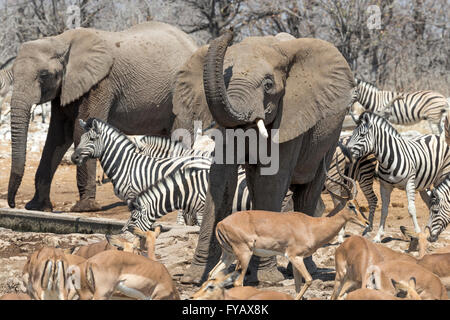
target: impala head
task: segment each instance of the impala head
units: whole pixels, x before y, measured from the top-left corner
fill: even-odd
[[[144,255],[156,261],[155,252],[155,243],[161,232],[167,232],[172,228],[166,228],[161,225],[156,225],[153,230],[144,231],[135,226],[130,226],[127,230],[136,235],[139,242],[139,247],[141,252],[147,252]]]
[[[392,285],[393,285],[396,292],[395,296],[402,298],[405,298],[415,300],[421,300],[421,296],[417,293],[416,288],[416,281],[415,277],[411,277],[409,281],[408,282],[402,281],[398,281],[398,282],[393,279],[391,279]]]
[[[235,271],[234,272],[227,274],[220,272],[213,277],[205,281],[200,288],[191,298],[193,300],[222,300],[224,297],[225,288],[232,285],[239,276],[241,272]]]
[[[368,220],[362,212],[356,200],[357,199],[353,199],[347,202],[347,210],[348,214],[349,222],[352,222],[364,228],[366,228],[370,225]]]
[[[86,132],[81,135],[80,142],[71,157],[73,163],[79,166],[85,163],[87,159],[94,158],[99,158],[103,151],[103,143],[101,134],[100,123],[98,120],[90,118],[86,123],[80,119],[79,121],[81,128]]]
[[[127,240],[119,235],[107,235],[109,234],[105,235],[105,236],[109,244],[117,248],[118,250],[138,254],[141,254],[140,239],[137,237],[131,242]]]
[[[373,128],[372,118],[374,115],[365,111],[360,117],[358,126],[354,130],[351,137],[347,143],[347,147],[353,159],[358,159],[368,154],[373,152],[375,143]]]
[[[425,231],[429,233],[428,241],[435,242],[438,238],[442,231],[444,231],[450,222],[450,180],[448,177],[434,189],[432,190],[431,195],[431,202],[429,219]]]

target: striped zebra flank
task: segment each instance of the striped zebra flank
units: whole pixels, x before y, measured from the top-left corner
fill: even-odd
[[[181,142],[177,141],[173,141],[169,138],[165,137],[153,136],[145,136],[140,139],[136,141],[137,148],[138,152],[151,157],[158,158],[178,157],[185,156],[189,156],[212,157],[211,152],[203,151],[192,149],[186,148]]]
[[[355,79],[357,86],[356,94],[358,102],[367,110],[381,115],[393,124],[408,125],[414,124],[424,120],[428,121],[432,134],[440,134],[442,131],[442,122],[450,107],[446,98],[441,94],[437,92],[429,90],[423,90],[407,93],[401,93],[393,91],[381,90],[369,83],[363,81],[359,79]]]
[[[406,191],[408,202],[408,211],[412,218],[414,224],[415,232],[420,232],[420,228],[417,222],[415,206],[415,191],[419,191],[423,200],[430,206],[428,190],[432,185],[436,186],[443,181],[450,170],[450,147],[446,144],[444,135],[423,135],[408,139],[403,138],[392,126],[387,120],[375,114],[365,111],[360,118],[360,124],[355,129],[347,145],[347,147],[355,160],[373,153],[378,162],[378,170],[377,175],[380,182],[380,192],[382,200],[382,209],[380,227],[374,241],[379,242],[384,234],[384,227],[387,216],[391,193],[394,187]]]
[[[100,120],[91,118],[86,123],[80,120],[80,124],[86,132],[82,135],[79,143],[72,156],[72,161],[79,165],[89,158],[98,158],[104,172],[111,181],[113,185],[115,194],[121,199],[125,201],[132,200],[141,192],[147,189],[163,177],[181,169],[189,168],[204,169],[209,170],[211,163],[211,159],[206,157],[190,156],[167,158],[152,158],[137,152],[137,148],[131,139],[112,126]]]

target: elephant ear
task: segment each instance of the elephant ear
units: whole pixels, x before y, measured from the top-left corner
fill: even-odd
[[[281,108],[273,124],[272,129],[279,129],[279,143],[290,141],[311,128],[320,120],[340,114],[349,107],[351,99],[351,90],[355,86],[352,72],[345,59],[333,45],[325,41],[307,38],[280,42],[274,45],[289,61],[284,95]]]
[[[110,71],[114,60],[111,54],[111,50],[105,41],[100,38],[94,31],[81,28],[68,31],[61,35],[65,40],[69,42],[69,49],[65,71],[62,82],[61,97],[61,105],[64,106],[74,101],[90,90],[93,86],[102,80]]]
[[[206,100],[203,84],[203,62],[209,47],[206,45],[199,48],[185,63],[178,72],[173,97],[173,112],[176,117],[172,131],[175,129],[184,128],[189,130],[193,136],[194,126],[194,121],[198,120],[202,122],[203,130],[213,122],[213,118],[209,110]]]

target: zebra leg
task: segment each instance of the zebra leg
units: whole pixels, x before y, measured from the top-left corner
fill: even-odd
[[[408,211],[411,216],[413,221],[414,227],[416,233],[420,233],[421,231],[417,220],[415,204],[415,190],[416,192],[414,179],[411,179],[407,182],[406,187],[406,191],[408,202]]]
[[[330,194],[334,205],[334,206],[333,210],[326,216],[332,216],[339,212],[344,208],[345,204],[343,201],[340,201],[334,197]],[[339,242],[337,243],[342,243],[344,242],[345,230],[345,224],[341,229],[338,235],[337,241]]]
[[[373,189],[373,177],[371,180],[366,183],[360,183],[360,187],[368,203],[369,209],[369,226],[363,231],[363,235],[364,235],[373,230],[373,226],[374,214],[377,207],[378,199]]]
[[[382,200],[382,206],[380,222],[379,228],[377,233],[373,240],[373,242],[377,243],[381,242],[381,238],[384,234],[384,228],[386,220],[388,213],[388,209],[390,201],[390,197],[393,190],[393,188],[391,185],[382,183],[384,184],[380,184],[380,192]]]

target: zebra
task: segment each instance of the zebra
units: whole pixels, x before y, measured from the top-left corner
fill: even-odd
[[[350,138],[349,136],[340,139],[330,165],[324,185],[323,192],[329,193],[334,204],[334,209],[327,215],[331,216],[343,209],[347,201],[341,195],[344,188],[342,184],[346,184],[348,188],[353,181],[357,181],[368,203],[369,209],[369,226],[364,230],[363,235],[372,230],[373,224],[374,214],[377,206],[378,200],[373,188],[373,184],[376,174],[377,160],[371,153],[351,163],[351,156],[345,146]],[[338,242],[342,243],[344,239],[345,228],[343,228],[338,236]]]
[[[437,92],[428,90],[422,90],[409,93],[400,93],[392,91],[381,90],[369,83],[363,81],[359,79],[355,79],[357,86],[357,101],[367,110],[382,115],[393,124],[407,125],[416,123],[422,120],[427,120],[429,124],[432,134],[440,134],[442,131],[442,121],[449,109],[449,104],[446,98],[441,94]]]
[[[209,169],[211,164],[211,159],[206,157],[190,156],[170,158],[152,158],[137,152],[137,148],[130,138],[109,124],[93,117],[86,121],[80,120],[80,125],[86,132],[82,134],[80,142],[71,157],[72,160],[75,164],[80,165],[89,158],[95,158],[99,159],[102,168],[106,175],[110,178],[113,185],[115,194],[123,201],[129,201],[133,199],[141,192],[146,189],[166,175],[180,169],[189,167],[203,169]]]
[[[435,242],[438,238],[440,234],[444,231],[450,222],[450,176],[447,176],[444,180],[431,191],[430,204],[431,202],[430,210],[430,214],[426,228],[429,230],[429,235],[428,240],[431,242]]]
[[[377,176],[380,183],[380,192],[382,200],[382,209],[379,229],[374,239],[375,242],[379,242],[384,234],[384,227],[391,195],[393,188],[398,188],[406,191],[408,202],[408,211],[412,218],[414,224],[415,232],[420,233],[420,228],[417,221],[415,206],[415,191],[418,190],[425,203],[430,206],[429,196],[427,190],[433,185],[435,186],[442,182],[450,171],[450,147],[446,144],[444,135],[422,135],[414,138],[406,139],[399,134],[386,119],[370,112],[364,112],[360,117],[360,123],[354,131],[347,145],[353,159],[357,159],[368,154],[373,153],[378,162]]]
[[[136,142],[139,152],[150,157],[158,157],[162,158],[175,157],[189,156],[196,155],[194,156],[212,157],[212,151],[204,151],[186,148],[181,142],[173,141],[169,138],[156,136],[145,136]],[[242,166],[238,166],[238,175],[236,193],[233,202],[233,208],[250,208],[250,203],[249,192],[246,183],[246,175],[245,170]],[[282,203],[282,211],[287,210],[292,196],[292,192],[288,191]],[[177,223],[182,224],[184,223],[189,224],[186,220],[186,214],[180,211],[177,217]]]
[[[129,202],[128,206],[131,213],[130,218],[122,229],[123,233],[132,226],[137,227],[145,231],[153,229],[153,223],[158,219],[167,214],[176,210],[182,210],[187,225],[201,225],[203,214],[204,213],[209,180],[209,170],[189,168],[176,171],[164,177],[144,191],[141,192],[134,200]],[[245,179],[239,181],[233,201],[232,212],[252,209],[252,205],[246,184],[245,175],[238,176]],[[285,198],[290,198],[292,193],[288,193]]]

